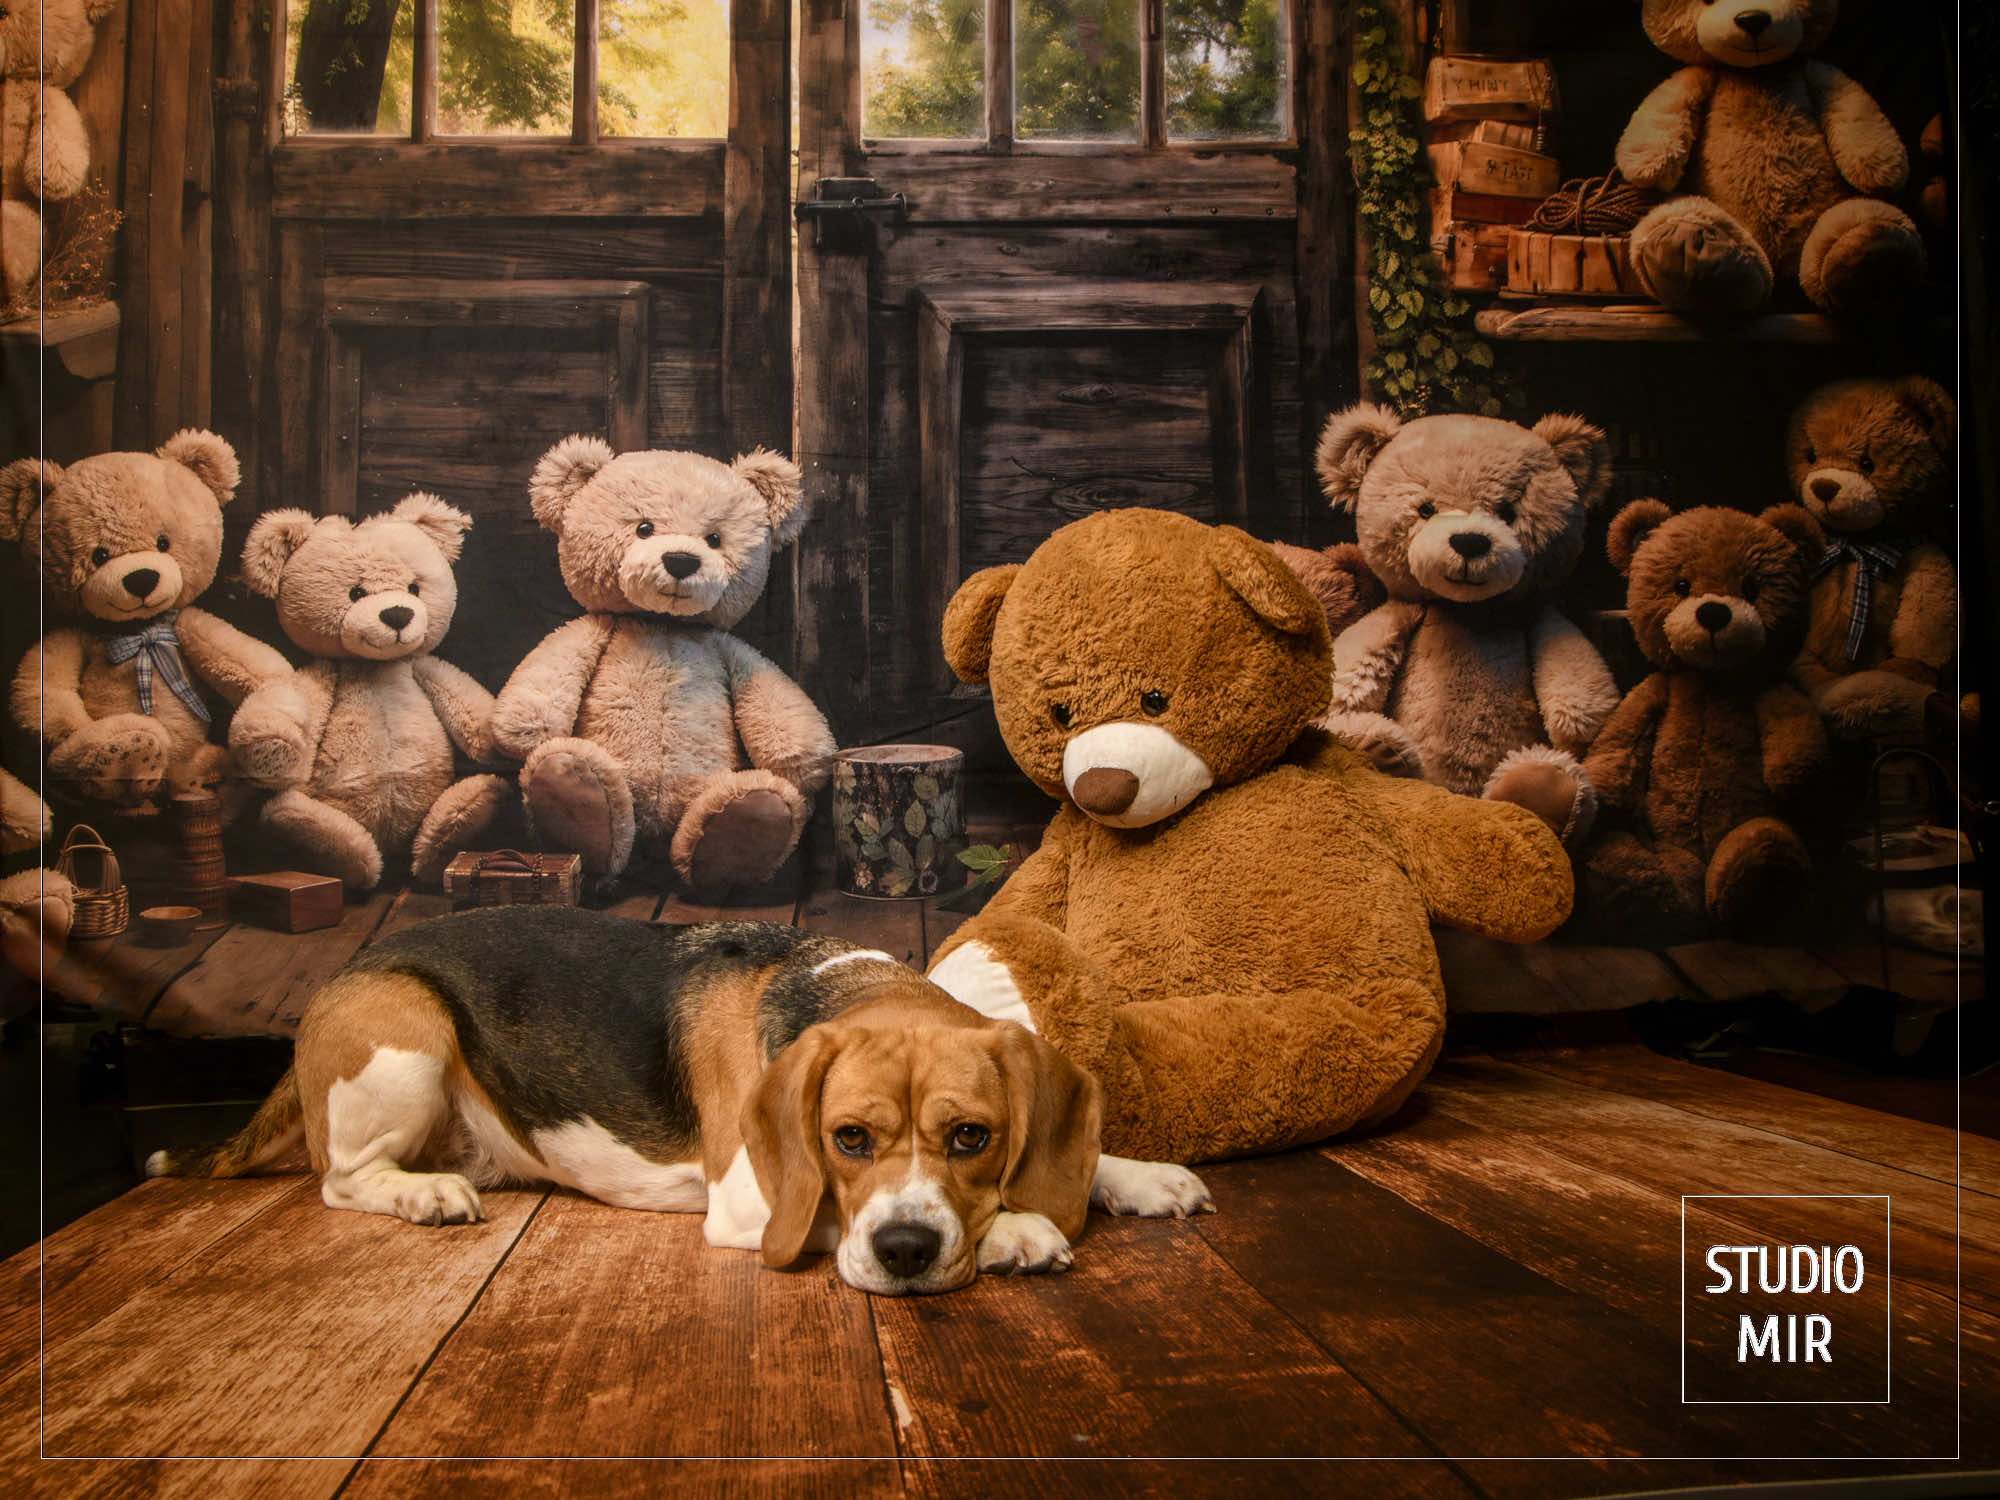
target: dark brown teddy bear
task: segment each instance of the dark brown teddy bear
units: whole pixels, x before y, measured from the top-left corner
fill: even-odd
[[[1820,549],[1812,519],[1799,506],[1777,506],[1758,516],[1710,506],[1674,515],[1658,500],[1640,500],[1614,517],[1607,541],[1611,560],[1628,578],[1628,612],[1639,646],[1658,669],[1627,694],[1596,740],[1584,767],[1600,799],[1606,831],[1586,859],[1587,887],[1597,916],[1626,940],[1661,943],[1690,940],[1711,926],[1726,931],[1765,930],[1797,900],[1810,874],[1810,858],[1796,830],[1779,815],[1813,783],[1825,760],[1826,740],[1812,705],[1785,677],[1804,632],[1811,565]]]

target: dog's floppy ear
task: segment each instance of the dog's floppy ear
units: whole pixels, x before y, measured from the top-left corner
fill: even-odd
[[[1008,591],[1022,570],[1020,563],[984,568],[963,582],[947,604],[942,635],[946,661],[960,680],[970,684],[986,683],[998,613]]]
[[[1040,1214],[1055,1223],[1067,1239],[1074,1240],[1082,1233],[1099,1152],[1103,1096],[1096,1079],[1034,1033],[1014,1023],[1001,1023],[995,1035],[996,1057],[1005,1083],[1009,1105],[1007,1158],[1000,1184],[1001,1204],[1010,1211]]]
[[[765,1264],[775,1269],[788,1266],[800,1257],[827,1185],[819,1137],[821,1093],[827,1071],[839,1048],[834,1036],[818,1027],[805,1031],[766,1068],[757,1086],[745,1102],[739,1122],[750,1164],[770,1211],[760,1246]]]

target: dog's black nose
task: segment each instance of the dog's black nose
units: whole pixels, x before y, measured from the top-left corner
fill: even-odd
[[[149,596],[160,580],[159,572],[152,569],[138,569],[125,575],[122,581],[123,586],[133,598],[143,600]]]
[[[391,606],[380,611],[380,620],[399,633],[414,617],[413,609],[403,606]]]
[[[1480,532],[1458,532],[1450,537],[1450,546],[1463,557],[1469,560],[1483,557],[1490,552],[1492,543],[1490,537]]]
[[[1719,630],[1730,624],[1732,619],[1732,611],[1728,605],[1713,600],[1704,602],[1698,606],[1695,615],[1698,625],[1711,632]]]
[[[940,1236],[934,1228],[911,1222],[899,1221],[886,1224],[874,1232],[871,1242],[876,1258],[891,1275],[900,1279],[910,1279],[922,1274],[935,1261],[941,1245]]]
[[[672,552],[662,555],[661,564],[670,575],[677,580],[684,580],[698,571],[701,565],[701,560],[693,554],[682,552]]]
[[[1734,24],[1753,39],[1757,38],[1772,25],[1772,17],[1768,12],[1759,10],[1740,12],[1734,18]]]

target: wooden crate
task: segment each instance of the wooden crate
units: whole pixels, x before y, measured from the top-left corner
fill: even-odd
[[[1506,283],[1508,290],[1540,296],[1619,299],[1644,298],[1646,294],[1629,261],[1629,236],[1571,235],[1518,228],[1508,231],[1505,259]]]
[[[238,919],[282,931],[300,933],[338,925],[343,913],[344,888],[337,878],[296,871],[281,871],[236,877],[230,882],[230,912]]]
[[[1467,141],[1513,148],[1526,151],[1547,151],[1546,132],[1538,123],[1511,122],[1486,119],[1482,120],[1440,121],[1425,130],[1429,142],[1434,145],[1457,141]]]
[[[1505,283],[1509,230],[1504,226],[1464,223],[1445,225],[1442,234],[1435,239],[1448,283],[1456,290],[1482,292],[1499,290]]]
[[[1430,122],[1488,119],[1532,123],[1553,114],[1559,106],[1554,71],[1547,60],[1505,61],[1453,56],[1434,57],[1426,72],[1423,95],[1423,117]]]
[[[1555,157],[1542,153],[1472,139],[1433,144],[1427,152],[1439,186],[1470,194],[1523,198],[1537,203],[1561,187],[1561,166]]]
[[[1532,217],[1541,199],[1469,192],[1447,185],[1431,189],[1429,198],[1434,235],[1442,234],[1444,226],[1468,223],[1508,226],[1525,225]]]

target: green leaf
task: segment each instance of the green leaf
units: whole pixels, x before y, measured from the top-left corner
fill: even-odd
[[[922,834],[929,823],[923,805],[919,802],[912,802],[907,808],[902,821],[905,831],[913,838]]]
[[[1494,362],[1494,357],[1490,346],[1482,342],[1469,344],[1464,352],[1464,357],[1469,364],[1482,369],[1491,368]]]
[[[926,803],[934,803],[940,795],[940,787],[937,778],[928,774],[918,774],[913,778],[912,789],[916,797]]]
[[[890,839],[888,847],[890,862],[894,869],[905,874],[914,874],[915,862],[910,848],[900,840]]]
[[[959,852],[957,857],[960,862],[976,873],[1005,868],[1010,856],[1006,849],[990,845],[973,845]]]

